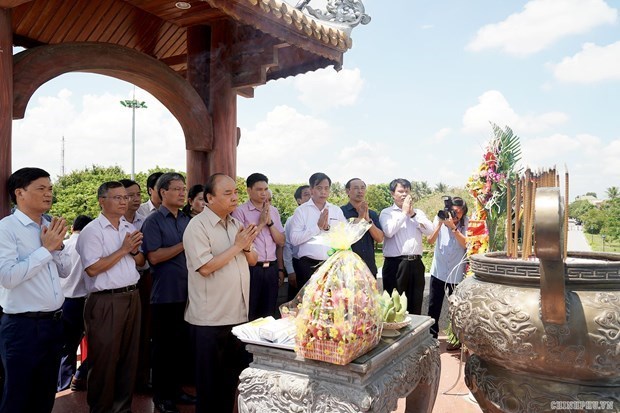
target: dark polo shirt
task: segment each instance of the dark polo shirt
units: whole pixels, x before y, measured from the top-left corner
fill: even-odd
[[[151,295],[151,304],[157,304],[186,302],[188,295],[188,274],[185,253],[181,252],[174,257],[168,260],[155,265],[151,264],[151,269],[153,280]],[[185,230],[191,218],[179,210],[176,218],[167,208],[162,205],[145,219],[142,229],[143,235],[142,250],[147,254],[160,248],[170,247],[182,242]]]
[[[368,267],[373,275],[376,277],[377,273],[377,269],[374,252],[374,241],[369,231],[367,231],[360,240],[351,246],[352,250],[361,257]],[[346,219],[354,218],[358,218],[358,214],[355,208],[349,203],[341,207],[341,208]],[[369,215],[375,226],[382,230],[378,215],[374,210],[369,210]]]

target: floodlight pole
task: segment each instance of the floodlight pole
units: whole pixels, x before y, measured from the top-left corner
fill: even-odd
[[[136,101],[135,96],[135,87],[134,85],[133,94],[133,100],[125,100],[120,102],[122,106],[132,109],[132,140],[131,167],[131,179],[135,181],[135,110],[141,108],[147,108],[147,107],[144,101],[140,102]]]

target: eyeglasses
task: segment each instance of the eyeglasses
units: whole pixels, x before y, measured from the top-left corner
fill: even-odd
[[[115,202],[128,201],[131,197],[126,195],[124,196],[117,195],[115,196],[110,196],[112,197],[104,196],[101,198],[106,198],[114,200]]]

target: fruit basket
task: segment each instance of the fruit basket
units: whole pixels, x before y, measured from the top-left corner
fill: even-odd
[[[383,322],[383,329],[388,330],[398,330],[405,327],[410,324],[412,318],[411,316],[407,314],[404,320],[399,322]]]

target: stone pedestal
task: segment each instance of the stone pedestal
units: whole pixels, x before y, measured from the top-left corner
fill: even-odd
[[[433,322],[428,316],[413,316],[411,324],[400,330],[400,335],[393,338],[383,337],[376,348],[345,366],[340,366],[298,357],[293,351],[257,345],[248,345],[247,349],[254,355],[254,362],[241,374],[239,389],[239,411],[244,413],[257,412],[294,412],[298,413],[357,412],[374,412],[389,413],[396,409],[398,399],[407,396],[407,412],[431,412],[436,398],[440,372],[439,342],[430,336],[429,329]]]

